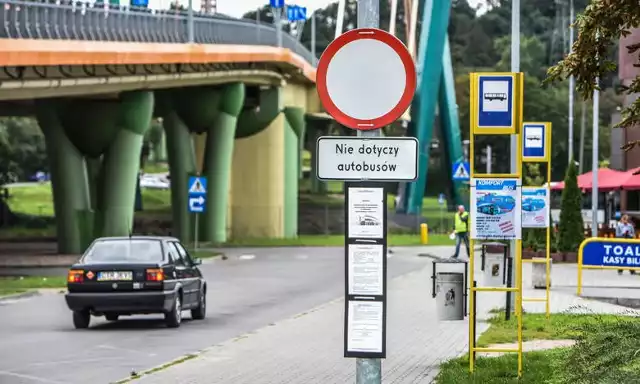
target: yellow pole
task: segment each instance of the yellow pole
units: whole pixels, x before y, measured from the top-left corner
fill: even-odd
[[[470,248],[469,267],[469,298],[469,370],[472,374],[474,371],[474,366],[475,362],[474,355],[474,342],[476,337],[474,332],[475,314],[474,308],[475,304],[474,295],[475,290],[473,284],[475,271],[474,270],[475,261],[474,260],[475,256],[474,253],[475,241],[470,238],[469,240],[470,244]],[[471,169],[471,173],[473,173],[473,169]]]
[[[428,227],[426,223],[422,223],[420,226],[421,230],[421,244],[425,244],[424,245],[428,244]]]
[[[551,260],[550,256],[552,223],[550,222],[546,232],[546,301],[545,306],[546,318],[549,319],[550,317],[550,288]],[[551,157],[549,153],[547,164],[547,194],[550,203],[551,198],[550,194],[551,192],[550,186],[551,180]],[[551,127],[549,124],[548,135],[551,135]],[[551,143],[551,138],[549,138],[547,143]],[[548,148],[548,151],[551,151],[551,148]],[[548,208],[550,213],[550,205]]]
[[[583,264],[582,252],[578,252],[578,264],[577,268],[578,272],[577,281],[577,295],[580,296],[582,292],[582,280],[583,268],[582,264]]]
[[[522,240],[516,240],[516,254],[517,276],[517,284],[518,292],[517,290],[519,316],[518,314],[517,318],[518,356],[518,377],[521,378],[523,369],[523,362],[522,349],[523,345],[522,324],[523,320],[522,305],[523,302],[522,297],[522,258],[521,260],[522,253],[521,244]]]
[[[474,310],[475,306],[474,295],[475,290],[473,285],[475,270],[474,271],[475,261],[474,249],[475,245],[474,239],[470,238],[469,271],[469,320],[469,372],[473,374],[475,361],[474,356],[474,347],[475,335],[474,331],[475,315]],[[474,73],[470,73],[470,122],[470,146],[469,150],[470,174],[471,179],[473,179],[475,173],[474,168],[474,141],[473,126],[476,112],[477,104],[475,88],[477,75]],[[469,220],[473,220],[471,218],[472,214],[469,215]],[[469,227],[471,229],[471,221]],[[471,188],[469,188],[470,192],[471,194]]]

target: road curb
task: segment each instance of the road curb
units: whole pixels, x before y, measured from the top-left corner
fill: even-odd
[[[37,290],[33,290],[25,292],[16,294],[15,294],[4,296],[0,296],[0,305],[5,304],[6,302],[15,300],[20,299],[28,298],[41,295],[39,294],[41,293]]]

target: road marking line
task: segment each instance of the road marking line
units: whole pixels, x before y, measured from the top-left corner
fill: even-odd
[[[245,255],[240,255],[239,258],[241,260],[250,260],[255,258],[255,255],[249,254],[243,254]]]
[[[97,348],[109,349],[114,350],[119,350],[128,352],[133,353],[145,355],[151,357],[153,357],[157,355],[154,353],[148,353],[137,350],[112,346],[102,344],[104,345],[98,345]]]
[[[48,384],[65,384],[67,383],[52,380],[35,376],[34,376],[23,374],[16,373],[8,371],[0,371],[0,375],[10,376],[15,377],[21,378]]]

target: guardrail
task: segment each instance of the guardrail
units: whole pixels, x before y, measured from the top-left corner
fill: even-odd
[[[9,0],[0,0],[0,38],[25,39],[45,39],[134,42],[175,43],[188,43],[187,11],[147,9],[99,2],[91,3],[78,1],[60,0],[39,0],[31,1]],[[221,16],[196,13],[194,17],[194,39],[196,43],[211,44],[256,45],[277,46],[276,28],[271,25]],[[294,37],[283,31],[283,47],[291,50],[301,56],[310,63],[314,63],[311,52],[298,42]]]

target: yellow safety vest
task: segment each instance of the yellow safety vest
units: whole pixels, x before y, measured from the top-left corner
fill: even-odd
[[[454,229],[456,233],[467,232],[468,230],[468,220],[467,218],[467,222],[462,221],[462,217],[467,217],[468,219],[468,212],[464,212],[461,216],[457,211],[455,214],[455,225]]]

